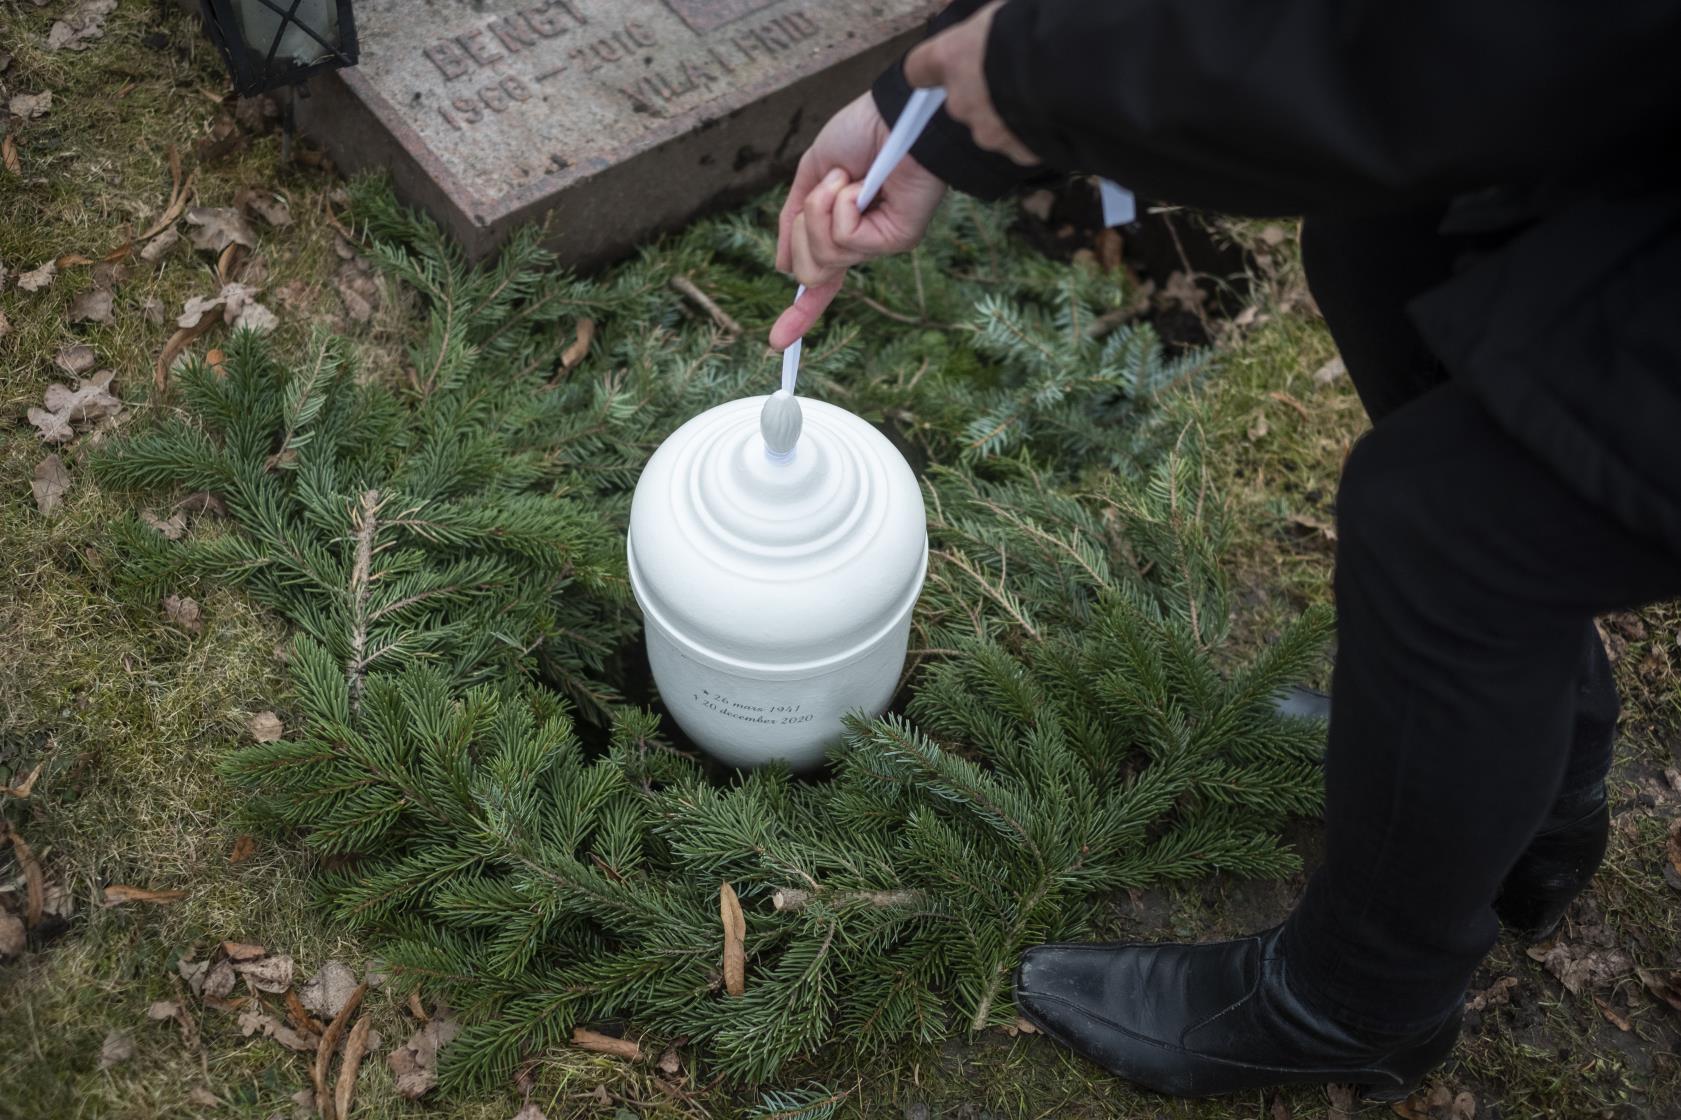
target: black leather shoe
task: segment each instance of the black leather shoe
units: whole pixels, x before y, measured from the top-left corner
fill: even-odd
[[[1599,867],[1607,847],[1609,832],[1609,812],[1603,782],[1566,795],[1557,800],[1545,823],[1505,879],[1494,907],[1502,924],[1517,938],[1533,942],[1545,941],[1556,932],[1570,903],[1586,888]]]
[[[1212,1096],[1291,1083],[1340,1082],[1358,1084],[1371,1100],[1401,1100],[1453,1050],[1462,1014],[1457,1007],[1443,1022],[1414,1036],[1374,1043],[1330,1021],[1291,992],[1278,927],[1241,940],[1204,944],[1092,944],[1046,945],[1027,950],[1016,972],[1017,1009],[1045,1033],[1121,1077],[1162,1093],[1184,1097]]]

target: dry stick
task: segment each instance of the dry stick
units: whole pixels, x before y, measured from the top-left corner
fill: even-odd
[[[360,1005],[368,989],[368,984],[365,979],[357,987],[323,1033],[317,1049],[315,1062],[312,1068],[312,1081],[316,1096],[317,1105],[323,1120],[335,1120],[333,1097],[326,1092],[326,1075],[333,1054],[348,1022]]]
[[[824,896],[825,900],[836,906],[858,903],[879,908],[905,907],[919,905],[923,900],[922,891],[902,889],[898,890],[866,890],[842,892]],[[772,898],[773,907],[780,912],[801,910],[818,896],[815,892],[797,888],[784,888],[774,891]]]
[[[592,318],[584,317],[577,322],[575,339],[561,355],[561,371],[569,371],[581,362],[587,354],[594,337],[596,325]]]
[[[732,337],[741,334],[743,328],[709,296],[703,291],[687,276],[673,276],[669,282],[672,288],[693,302],[708,314],[718,327]]]
[[[642,1059],[643,1054],[639,1044],[633,1040],[607,1035],[579,1027],[573,1029],[571,1041],[574,1045],[584,1050],[607,1054],[633,1061]]]
[[[351,660],[347,675],[354,711],[359,705],[365,667],[363,659],[367,635],[367,604],[373,543],[378,528],[379,490],[369,490],[362,493],[356,535],[356,550],[350,586],[353,603],[354,624],[351,639]]]
[[[346,1043],[338,1081],[334,1092],[334,1104],[335,1120],[346,1120],[349,1114],[359,1068],[367,1048],[367,1039],[372,1021],[368,1016],[364,1015],[353,1028]]]

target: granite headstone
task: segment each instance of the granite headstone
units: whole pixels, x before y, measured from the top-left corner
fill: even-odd
[[[403,199],[428,211],[455,235],[472,258],[487,256],[520,224],[548,216],[549,242],[568,264],[589,265],[614,257],[636,242],[785,176],[831,112],[867,89],[876,73],[912,42],[938,0],[357,0],[361,65],[315,78],[295,106],[300,130],[322,143],[343,169],[386,168]]]

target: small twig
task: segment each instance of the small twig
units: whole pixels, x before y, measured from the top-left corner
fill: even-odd
[[[561,372],[569,371],[579,364],[587,354],[594,337],[596,325],[592,318],[582,317],[577,321],[575,339],[562,354],[560,360]]]
[[[347,673],[353,707],[359,706],[365,666],[364,655],[368,622],[367,607],[373,542],[377,532],[380,495],[378,490],[369,490],[362,493],[356,529],[356,548],[350,584],[354,621],[351,639],[351,662]]]
[[[718,327],[732,338],[742,333],[743,328],[708,295],[703,291],[688,277],[679,275],[671,278],[669,282],[672,288],[690,300],[707,313]]]
[[[920,317],[894,311],[868,296],[858,294],[854,297],[867,307],[876,312],[895,321],[910,325],[922,325],[923,321]]]
[[[832,895],[825,894],[820,897],[834,906],[860,904],[882,909],[917,906],[923,902],[922,891],[902,889],[898,890],[867,890],[838,892]],[[819,897],[819,892],[797,888],[780,888],[772,894],[772,906],[779,912],[799,911]]]
[[[1091,339],[1101,339],[1119,327],[1142,316],[1148,307],[1148,303],[1141,305],[1131,304],[1105,312],[1095,318],[1086,326],[1085,335]]]

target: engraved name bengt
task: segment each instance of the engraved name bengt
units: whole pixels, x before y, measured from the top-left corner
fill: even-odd
[[[506,57],[529,49],[546,40],[557,38],[589,22],[571,0],[550,0],[514,13],[492,19],[486,25],[438,39],[423,49],[423,53],[436,67],[446,81],[455,81],[479,67],[488,66]]]
[[[421,51],[447,84],[466,78],[461,91],[436,109],[446,124],[457,132],[534,98],[533,83],[546,83],[571,71],[600,77],[603,83],[624,96],[635,110],[663,117],[682,99],[728,81],[738,70],[785,53],[819,34],[819,25],[807,12],[799,10],[765,17],[714,35],[701,35],[705,54],[620,79],[610,72],[633,60],[649,61],[647,50],[659,44],[655,30],[642,21],[627,18],[617,30],[597,32],[577,0],[551,0],[489,19],[482,24],[433,41]],[[507,70],[508,61],[531,59],[524,75]]]

